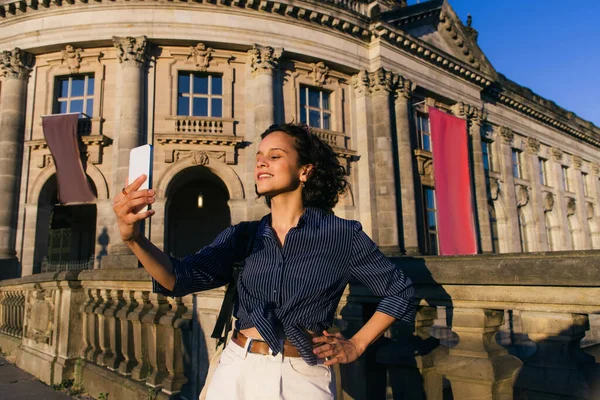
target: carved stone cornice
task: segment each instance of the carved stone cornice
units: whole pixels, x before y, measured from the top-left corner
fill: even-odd
[[[146,36],[141,36],[139,37],[113,37],[113,43],[118,52],[117,55],[119,62],[125,65],[140,67],[145,66],[148,59],[147,48],[148,41]]]
[[[330,69],[326,65],[323,61],[316,63],[311,63],[310,66],[312,70],[309,75],[312,77],[314,85],[318,87],[322,87],[327,81]]]
[[[550,212],[553,210],[554,202],[554,194],[551,192],[543,192],[542,194],[543,198],[544,212]]]
[[[537,139],[529,137],[526,141],[527,150],[529,154],[535,155],[539,154],[540,148],[540,143]]]
[[[563,153],[562,149],[553,147],[552,149],[551,147],[551,154],[553,161],[557,162],[558,163],[562,163]]]
[[[260,46],[256,44],[247,52],[250,60],[250,69],[253,74],[261,74],[263,73],[272,74],[277,67],[283,52],[283,49],[275,49],[269,46]]]
[[[207,71],[210,65],[214,51],[213,49],[209,47],[207,48],[205,44],[200,42],[194,47],[190,45],[190,54],[188,58],[193,58],[195,67],[197,71]]]
[[[520,184],[515,187],[516,191],[517,207],[523,207],[527,205],[529,201],[529,196],[528,187]]]
[[[502,139],[503,143],[507,144],[508,145],[512,145],[514,138],[514,133],[511,128],[503,126],[499,126],[497,129],[499,134]]]
[[[0,77],[3,77],[7,79],[27,79],[29,76],[35,61],[35,57],[31,54],[20,49],[20,48],[16,48],[11,51],[5,50],[0,53]]]
[[[583,165],[583,158],[577,155],[573,155],[572,158],[573,167],[577,170],[581,170],[582,165]]]
[[[572,198],[568,198],[567,201],[567,216],[571,216],[575,214],[576,212],[576,200]]]

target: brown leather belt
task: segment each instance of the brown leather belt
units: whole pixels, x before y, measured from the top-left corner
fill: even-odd
[[[248,338],[240,332],[238,330],[234,330],[231,341],[243,348],[245,348],[247,341],[252,340],[248,347],[248,352],[258,354],[269,355],[271,354],[269,346],[267,343],[259,339],[254,339]],[[302,357],[296,348],[287,339],[283,345],[283,352],[284,357]]]

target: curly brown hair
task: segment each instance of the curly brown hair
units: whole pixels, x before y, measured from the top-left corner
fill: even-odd
[[[345,168],[341,165],[335,153],[331,147],[315,134],[311,132],[309,127],[305,124],[288,123],[272,125],[261,135],[261,140],[276,131],[284,132],[295,139],[294,147],[298,154],[299,165],[313,164],[313,168],[308,179],[305,183],[302,193],[303,206],[308,207],[315,207],[327,211],[331,211],[346,190],[348,185]],[[270,198],[265,196],[266,204],[270,207]],[[257,197],[262,197],[257,191]]]

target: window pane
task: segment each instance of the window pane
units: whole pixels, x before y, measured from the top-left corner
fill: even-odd
[[[222,117],[222,99],[217,99],[213,98],[212,101],[211,108],[212,106],[211,115],[213,117]]]
[[[431,253],[432,255],[436,255],[438,254],[437,241],[437,235],[433,234],[430,234]]]
[[[309,106],[312,107],[320,108],[320,92],[315,90],[310,90],[309,88]]]
[[[301,86],[300,95],[300,103],[301,109],[305,107],[306,106],[307,90],[306,88],[302,87]]]
[[[322,92],[323,105],[322,106],[323,109],[328,110],[330,109],[329,100],[330,94],[326,92]]]
[[[93,99],[88,99],[86,103],[86,108],[85,113],[90,117],[94,116],[93,115]]]
[[[179,74],[178,85],[178,93],[180,94],[185,93],[189,93],[190,91],[190,83],[189,74],[181,74],[180,76]]]
[[[88,77],[88,87],[87,94],[89,95],[93,95],[94,93],[94,84],[95,80],[93,76],[92,77]]]
[[[212,76],[212,94],[217,95],[222,95],[223,91],[222,86],[222,77],[220,76]]]
[[[78,78],[73,78],[72,80],[71,93],[71,97],[76,97],[85,95],[84,94],[84,89],[85,77],[82,77]]]
[[[59,96],[62,98],[68,97],[68,86],[69,82],[68,79],[64,79],[59,81]]]
[[[431,189],[426,189],[426,208],[431,210],[435,209],[435,204],[434,191]]]
[[[324,113],[323,116],[323,129],[331,130],[330,124],[331,114],[327,113]]]
[[[66,113],[67,113],[67,108],[68,102],[66,101],[59,103],[59,113],[63,114]]]
[[[208,99],[206,98],[194,98],[193,101],[193,116],[208,116]]]
[[[70,110],[71,113],[76,113],[83,112],[83,100],[73,100],[75,101],[71,101]]]
[[[307,110],[305,108],[301,108],[300,113],[300,122],[306,124],[307,122]]]
[[[189,97],[185,97],[179,94],[178,103],[177,115],[188,116],[189,114]]]
[[[429,133],[429,121],[427,117],[423,116],[421,118],[421,130],[424,132]]]
[[[426,134],[424,134],[423,137],[423,150],[430,151],[431,151],[431,145],[430,136]]]
[[[320,119],[320,111],[310,110],[309,113],[309,126],[319,128],[321,128]]]
[[[429,211],[428,214],[427,219],[428,225],[428,229],[433,231],[437,231],[436,220],[436,215],[434,211]]]
[[[195,94],[208,94],[208,76],[206,76],[194,75],[193,90]]]

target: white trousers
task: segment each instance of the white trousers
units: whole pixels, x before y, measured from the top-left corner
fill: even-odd
[[[285,357],[280,354],[276,356],[248,353],[246,349],[230,341],[222,354],[207,392],[206,400],[335,400],[335,378],[332,368],[321,364],[314,366],[308,364],[300,357]]]

